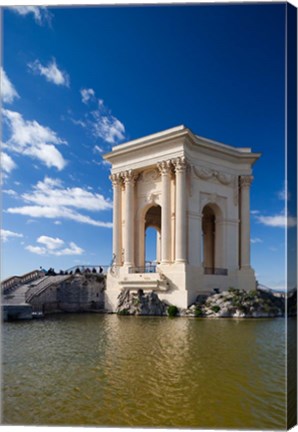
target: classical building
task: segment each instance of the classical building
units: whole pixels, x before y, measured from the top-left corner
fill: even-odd
[[[161,299],[177,306],[186,308],[195,300],[198,294],[212,291],[216,288],[223,290],[231,286],[247,290],[254,289],[256,282],[254,272],[250,264],[250,188],[252,180],[252,166],[259,157],[260,153],[252,153],[250,148],[236,148],[206,139],[196,135],[183,125],[123,144],[113,147],[111,152],[105,155],[105,159],[112,164],[111,177],[114,195],[113,224],[113,262],[107,277],[106,306],[114,311],[117,304],[117,298],[122,288],[134,290],[140,289],[156,291]],[[155,227],[157,236],[156,261],[148,265],[145,255],[145,237],[147,227]]]

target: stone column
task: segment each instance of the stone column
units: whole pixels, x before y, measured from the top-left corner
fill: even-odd
[[[124,265],[128,267],[134,267],[134,229],[135,231],[134,222],[134,185],[136,178],[132,170],[128,170],[123,173],[123,175],[125,186],[125,232],[124,255]]]
[[[176,215],[175,244],[175,262],[186,262],[187,239],[187,235],[186,204],[186,169],[187,165],[186,162],[185,157],[179,157],[171,162],[174,164],[176,176],[176,207],[175,211]]]
[[[250,187],[253,177],[248,175],[240,177],[241,197],[241,203],[240,238],[240,242],[241,260],[240,265],[241,269],[245,269],[250,268]]]
[[[161,260],[161,235],[159,231],[157,231],[156,236],[156,261],[159,263]]]
[[[165,264],[171,262],[171,191],[170,187],[171,183],[171,170],[172,166],[170,161],[163,161],[157,165],[161,173],[162,184],[161,205],[161,263]]]
[[[121,210],[122,205],[121,201],[122,183],[122,179],[119,173],[113,174],[110,177],[113,187],[113,250],[114,264],[120,267],[122,260],[121,256],[122,252],[122,231]]]

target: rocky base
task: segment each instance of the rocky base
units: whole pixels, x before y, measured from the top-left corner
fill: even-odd
[[[137,293],[130,292],[127,288],[121,291],[118,297],[118,302],[117,313],[121,315],[148,315],[159,316],[166,315],[166,311],[167,307],[165,303],[160,300],[158,296],[154,291],[144,294],[143,290],[139,289]]]
[[[223,317],[246,318],[275,317],[279,317],[284,315],[284,300],[280,298],[276,298],[272,294],[263,292],[260,290],[247,291],[231,288],[227,291],[226,291],[208,296],[198,296],[196,303],[189,307],[188,309],[179,311],[181,316],[210,317]]]
[[[145,294],[141,289],[136,292],[132,292],[128,290],[123,290],[118,297],[118,302],[117,313],[121,315],[141,315],[164,316],[166,315],[175,316],[214,318],[247,318],[278,317],[283,316],[285,304],[283,299],[274,297],[272,294],[264,292],[260,290],[255,290],[248,292],[233,288],[228,289],[230,290],[207,296],[202,295],[198,296],[196,302],[187,309],[179,309],[172,305],[169,305],[159,299],[158,295],[153,291]]]

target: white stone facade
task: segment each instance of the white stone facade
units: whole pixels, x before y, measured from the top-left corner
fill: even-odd
[[[115,310],[119,293],[122,288],[150,290],[155,290],[161,298],[176,306],[185,308],[195,301],[198,294],[212,291],[215,287],[222,290],[232,286],[247,290],[253,289],[256,283],[254,272],[250,265],[250,188],[252,180],[252,165],[260,157],[260,153],[252,153],[249,148],[235,148],[197,136],[184,126],[171,129],[114,147],[105,157],[112,165],[111,178],[114,194],[113,231],[113,263],[107,276],[106,305],[110,310]],[[145,232],[148,227],[156,227],[157,235],[156,267],[147,267],[145,260]]]

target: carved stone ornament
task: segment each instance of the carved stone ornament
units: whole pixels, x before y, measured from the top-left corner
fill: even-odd
[[[157,180],[160,174],[158,169],[156,168],[145,171],[140,175],[142,176],[139,178],[145,182],[149,182]]]
[[[184,172],[186,170],[187,166],[187,162],[185,157],[183,156],[179,157],[175,159],[171,159],[173,160],[171,161],[174,166],[176,174],[178,172]]]
[[[162,175],[166,175],[171,173],[172,168],[172,164],[170,160],[166,160],[168,161],[163,161],[158,163],[157,166],[159,171]]]
[[[121,185],[123,182],[123,180],[120,173],[114,173],[116,174],[111,174],[109,177],[111,181],[113,186]]]
[[[133,170],[127,170],[122,173],[122,176],[124,180],[125,184],[134,183],[136,181],[137,177]]]
[[[240,178],[240,182],[241,188],[249,188],[253,180],[253,176],[247,175],[245,176],[241,176]]]
[[[231,183],[233,179],[233,177],[234,176],[230,175],[224,173],[218,172],[215,175],[216,177],[222,184],[227,185]]]
[[[230,184],[233,180],[233,176],[231,175],[216,171],[213,170],[209,168],[201,167],[192,167],[194,168],[194,172],[199,179],[208,180],[212,178],[212,177],[216,178],[219,182],[225,185],[226,185]]]
[[[147,201],[148,203],[157,205],[157,201],[156,203],[158,197],[158,193],[156,192],[151,192],[149,193],[148,193],[147,197]]]
[[[205,180],[212,178],[213,174],[213,171],[211,169],[207,168],[195,167],[195,166],[193,167],[195,175],[198,177]]]

